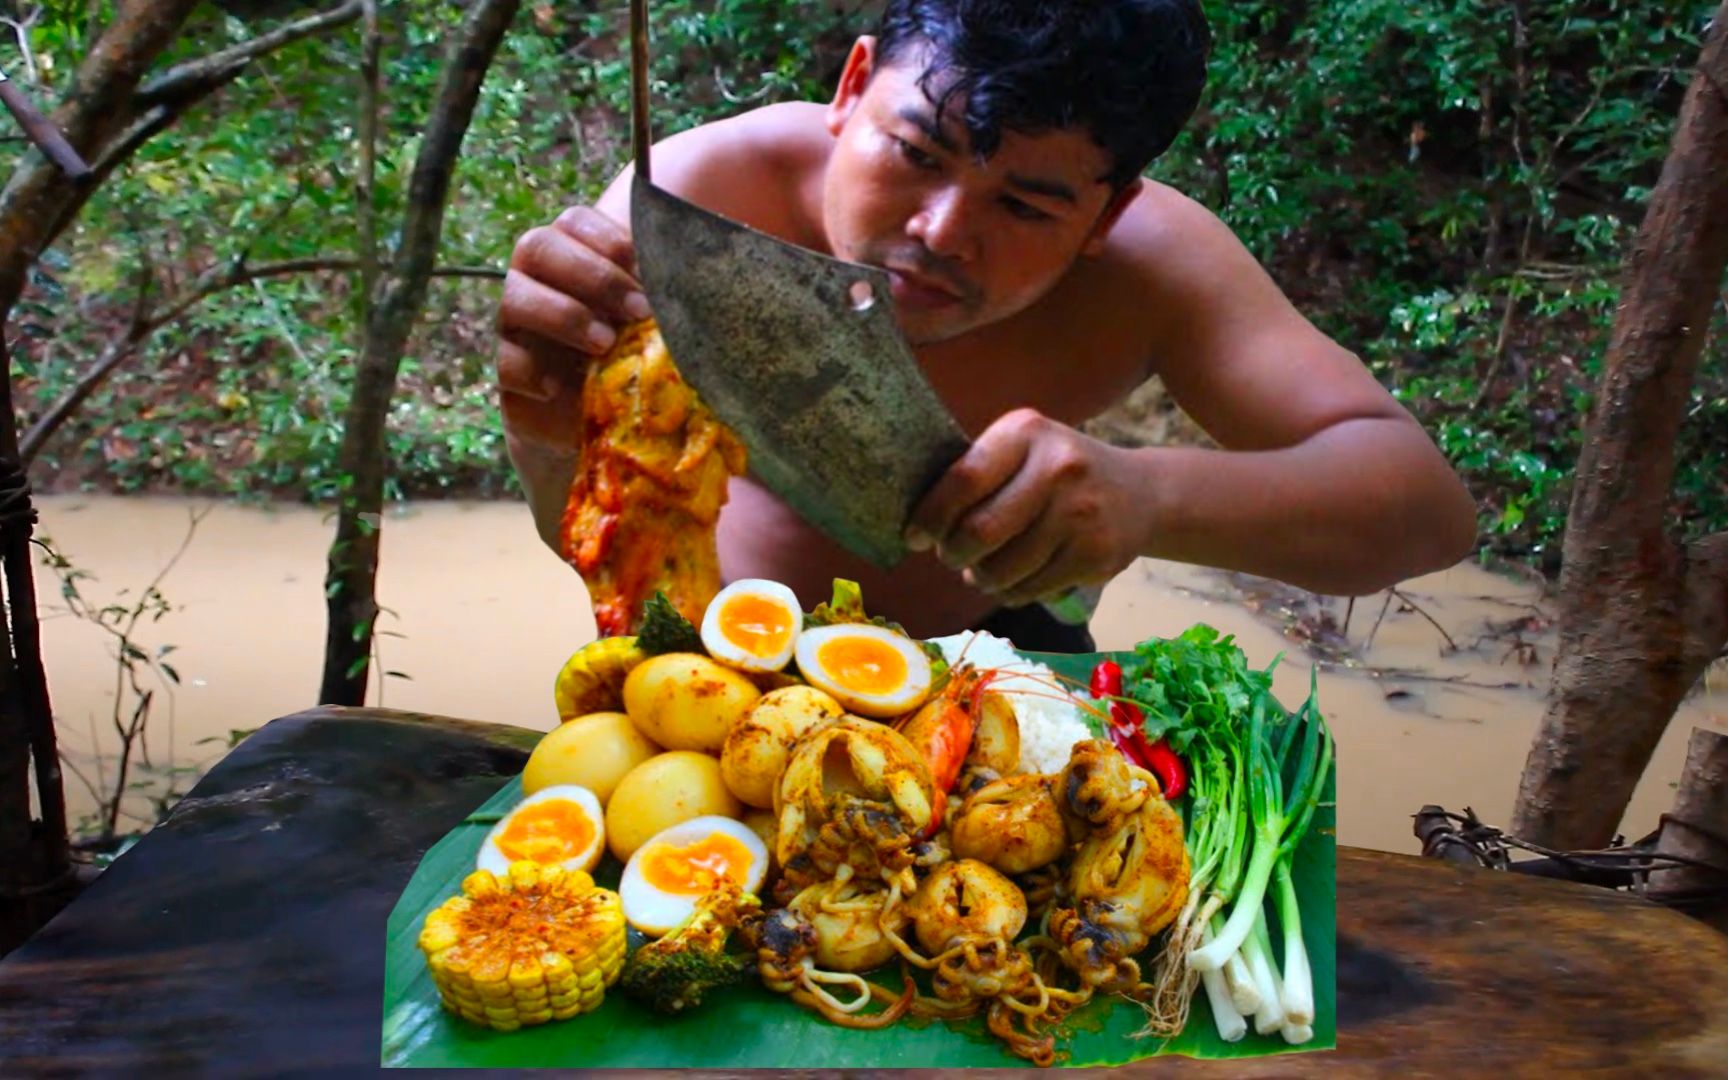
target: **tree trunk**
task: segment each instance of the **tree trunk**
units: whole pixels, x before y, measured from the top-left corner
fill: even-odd
[[[1650,879],[1650,896],[1658,901],[1671,903],[1728,933],[1728,736],[1700,728],[1693,730],[1672,813],[1664,820],[1657,846],[1658,853],[1682,856],[1717,868],[1713,871],[1702,866],[1652,872]]]
[[[100,183],[153,135],[171,125],[185,110],[236,77],[255,57],[359,14],[358,5],[293,22],[241,45],[174,67],[142,86],[143,75],[178,36],[199,0],[136,0],[120,6],[81,64],[71,87],[49,118],[92,169],[83,183],[69,183],[56,165],[37,155],[25,155],[0,194],[0,327],[7,325],[34,263],[70,223]],[[52,916],[70,894],[68,843],[58,752],[39,639],[30,545],[35,518],[21,457],[11,393],[9,346],[0,341],[0,562],[3,566],[6,618],[0,621],[0,955],[7,951]],[[31,769],[42,820],[31,820]]]
[[[30,546],[36,516],[20,456],[11,392],[9,347],[0,347],[0,563],[3,567],[6,618],[0,621],[0,954],[8,952],[54,914],[73,892],[64,799],[50,700],[41,656]],[[90,161],[148,67],[176,35],[197,0],[160,0],[154,3],[133,3],[118,13],[78,71],[71,90],[51,118],[73,148]],[[30,154],[0,194],[0,326],[4,326],[22,290],[28,269],[53,238],[51,227],[68,206],[81,202],[88,185],[75,185],[50,161]],[[34,819],[31,806],[32,773],[41,820]]]
[[[1724,0],[1684,100],[1671,149],[1629,257],[1598,398],[1579,462],[1564,544],[1560,594],[1560,641],[1546,713],[1525,765],[1511,831],[1554,849],[1580,849],[1608,844],[1661,735],[1684,696],[1728,640],[1728,533],[1684,544],[1670,534],[1667,521],[1676,439],[1728,257],[1728,41],[1728,6]]]
[[[452,174],[488,68],[519,7],[520,0],[476,0],[453,41],[411,181],[403,239],[390,268],[382,274],[364,330],[364,340],[339,452],[339,471],[346,483],[340,500],[336,536],[329,554],[326,587],[328,616],[326,653],[319,703],[342,705],[364,705],[377,611],[375,588],[382,520],[386,422],[406,342],[423,309],[441,233]]]

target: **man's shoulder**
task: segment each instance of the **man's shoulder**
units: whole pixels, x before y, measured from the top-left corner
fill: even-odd
[[[1208,208],[1169,185],[1147,179],[1141,191],[1111,233],[1104,252],[1105,260],[1119,269],[1127,269],[1151,283],[1167,278],[1169,274],[1190,272],[1195,265],[1218,259],[1234,259],[1243,248],[1228,226]]]
[[[1098,349],[1106,353],[1116,349],[1143,365],[1139,377],[1162,372],[1168,363],[1193,361],[1177,343],[1210,335],[1205,328],[1216,325],[1221,312],[1230,306],[1227,295],[1263,275],[1258,265],[1227,225],[1208,208],[1169,185],[1147,180],[1132,204],[1115,223],[1098,255],[1081,261],[1063,289],[1051,299],[1067,320],[1082,311]]]
[[[1277,290],[1257,260],[1225,222],[1210,209],[1172,187],[1150,180],[1110,233],[1101,256],[1093,261],[1093,286],[1107,290],[1116,304],[1127,304],[1183,323],[1204,320],[1232,305],[1231,296]]]
[[[823,106],[805,102],[789,102],[770,105],[694,127],[664,140],[656,149],[656,179],[683,197],[739,221],[782,235],[797,226],[783,218],[797,203],[797,194],[820,173],[833,142],[823,123]]]
[[[800,158],[825,147],[831,139],[824,125],[825,106],[810,102],[783,102],[768,105],[699,125],[667,140],[668,146],[689,142],[701,156],[751,154],[764,164],[779,164]]]
[[[1107,234],[1101,250],[1077,263],[1060,300],[1065,308],[1076,303],[1093,310],[1118,313],[1138,331],[1149,317],[1158,317],[1187,307],[1187,301],[1205,290],[1204,282],[1217,279],[1216,269],[1234,262],[1242,247],[1225,224],[1206,207],[1171,187],[1149,180]]]

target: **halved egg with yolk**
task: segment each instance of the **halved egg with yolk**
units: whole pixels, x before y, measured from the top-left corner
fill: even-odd
[[[768,866],[768,849],[759,835],[743,822],[723,816],[711,815],[691,819],[669,827],[646,842],[631,856],[621,876],[618,891],[626,921],[647,935],[661,936],[676,928],[694,912],[697,902],[726,878],[736,882],[745,893],[756,893],[762,886]]]
[[[933,673],[930,659],[916,643],[903,634],[876,625],[860,623],[813,628],[800,634],[795,650],[799,671],[809,684],[831,695],[848,711],[863,717],[888,718],[906,713],[921,704],[930,693]]]
[[[604,851],[604,817],[599,799],[588,788],[576,785],[556,785],[544,788],[523,800],[495,825],[480,846],[476,867],[503,876],[513,861],[526,860],[543,865],[558,865],[567,870],[593,871]]]
[[[700,635],[704,648],[713,659],[730,667],[749,672],[777,672],[784,668],[792,658],[803,618],[796,596],[787,585],[765,579],[740,579],[720,590],[705,610]]]

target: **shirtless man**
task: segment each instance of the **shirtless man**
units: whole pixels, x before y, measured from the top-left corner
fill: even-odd
[[[1302,317],[1225,225],[1198,204],[1140,174],[1189,120],[1203,86],[1208,35],[1196,0],[889,0],[878,33],[855,42],[831,103],[778,104],[672,136],[654,148],[655,183],[695,203],[806,248],[890,271],[896,312],[926,374],[975,443],[917,507],[907,537],[916,554],[886,573],[844,552],[749,478],[735,478],[717,529],[723,578],[766,577],[788,583],[808,606],[827,598],[835,576],[859,580],[868,608],[925,637],[984,626],[1026,648],[1087,651],[1091,639],[1038,604],[1077,585],[1102,585],[1141,555],[1241,570],[1337,596],[1367,593],[1461,560],[1474,545],[1474,504],[1426,433],[1353,356]],[[627,169],[592,207],[576,207],[522,236],[514,251],[500,309],[497,372],[508,447],[542,536],[551,546],[576,462],[572,436],[585,360],[606,350],[621,322],[649,313],[633,271]],[[1076,431],[1154,375],[1222,448],[1116,448]]]

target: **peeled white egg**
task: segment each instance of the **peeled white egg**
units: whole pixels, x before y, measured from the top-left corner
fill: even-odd
[[[723,816],[711,815],[687,820],[661,831],[634,852],[621,875],[618,891],[626,921],[647,935],[660,937],[677,927],[694,912],[697,902],[724,877],[736,881],[745,893],[756,893],[762,886],[768,866],[768,849],[759,835],[743,822]]]
[[[784,584],[764,579],[740,579],[720,590],[706,608],[700,630],[703,646],[712,658],[730,667],[749,672],[774,672],[783,669],[791,660],[803,617],[795,593]]]
[[[859,623],[815,628],[804,631],[798,638],[796,654],[799,671],[808,683],[836,698],[848,711],[863,717],[890,718],[907,712],[921,704],[930,692],[933,674],[930,659],[914,641],[902,634],[876,625]]]
[[[503,876],[512,862],[523,859],[545,865],[558,864],[566,870],[592,871],[605,851],[604,816],[600,801],[590,789],[576,785],[551,785],[524,799],[493,827],[479,849],[476,867]]]

